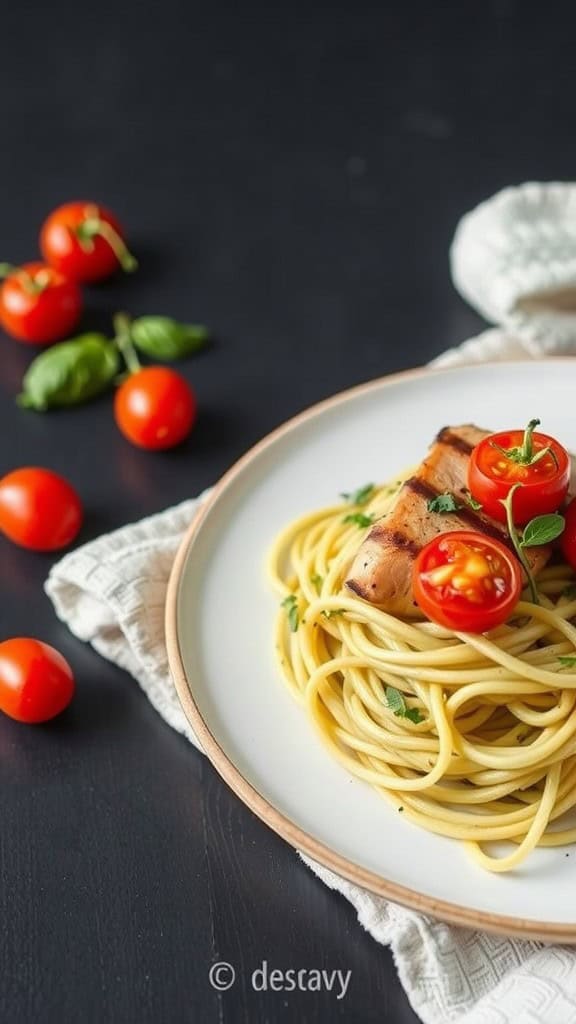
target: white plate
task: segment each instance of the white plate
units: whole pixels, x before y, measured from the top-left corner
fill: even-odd
[[[170,663],[182,704],[209,758],[238,795],[278,833],[320,862],[373,891],[446,920],[496,931],[576,942],[576,906],[572,897],[576,870],[576,847],[538,850],[515,873],[493,875],[472,864],[460,843],[423,831],[405,820],[368,785],[351,777],[327,753],[305,715],[284,686],[273,661],[272,630],[278,600],[267,588],[264,570],[265,554],[276,533],[294,517],[333,501],[336,495],[371,481],[394,477],[399,469],[421,459],[435,433],[444,425],[471,422],[496,430],[522,425],[537,415],[545,430],[576,450],[576,359],[541,362],[494,364],[440,371],[416,371],[383,379],[345,393],[315,407],[280,428],[243,457],[221,481],[192,524],[175,563],[167,602],[167,633]]]

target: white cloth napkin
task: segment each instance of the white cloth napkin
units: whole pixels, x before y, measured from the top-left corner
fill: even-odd
[[[521,339],[534,356],[573,350],[576,333],[576,184],[568,182],[537,183],[529,182],[520,186],[507,188],[479,205],[462,218],[457,228],[450,252],[453,281],[462,296],[490,322],[502,326],[512,335]]]
[[[416,1013],[427,1024],[572,1024],[576,1021],[576,949],[543,946],[536,942],[503,938],[447,925],[391,903],[360,888],[304,857],[307,864],[325,884],[343,894],[355,907],[360,922],[377,941],[391,946],[400,980]],[[45,587],[58,615],[80,639],[91,643],[100,654],[128,671],[136,679],[155,708],[171,726],[199,745],[182,711],[169,673],[164,638],[164,603],[168,578],[176,550],[201,496],[162,513],[104,536],[66,555],[51,571]],[[532,339],[513,337],[508,330],[491,329],[442,355],[432,364],[438,366],[496,359],[527,358],[539,354]],[[565,331],[555,351],[566,350]],[[554,347],[548,341],[546,351]]]

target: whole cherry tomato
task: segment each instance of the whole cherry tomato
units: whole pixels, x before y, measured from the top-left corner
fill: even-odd
[[[113,213],[101,205],[88,201],[78,201],[64,204],[53,211],[42,225],[40,236],[40,248],[45,261],[72,279],[81,282],[93,282],[107,278],[120,267],[129,273],[137,269],[137,262],[127,248],[123,230]]]
[[[497,433],[484,438],[472,451],[468,467],[468,489],[487,515],[501,522],[506,522],[506,511],[501,503],[515,484],[522,484],[515,493],[513,499],[513,514],[515,524],[522,526],[534,517],[555,512],[561,505],[568,491],[570,472],[570,458],[565,448],[553,438],[545,434],[533,433],[540,420],[532,420],[525,431],[516,430]]]
[[[76,538],[82,524],[83,514],[81,502],[75,490],[64,478],[49,470],[35,467],[25,467],[10,472],[0,480],[0,530],[13,542],[23,547],[38,551],[53,551],[67,546]]]
[[[573,498],[564,512],[565,522],[564,530],[561,536],[561,546],[564,556],[569,564],[576,570],[576,498]]]
[[[78,324],[82,311],[82,297],[77,284],[52,267],[40,262],[31,262],[18,267],[0,263],[0,277],[4,277],[0,290],[0,324],[7,333],[25,343],[45,345],[67,337]]]
[[[0,710],[17,721],[33,724],[45,722],[55,717],[69,705],[75,690],[74,676],[68,663],[60,653],[49,645],[32,638],[13,638],[0,643]]]
[[[415,561],[413,573],[414,596],[423,613],[432,621],[453,630],[481,633],[491,629],[504,622],[517,604],[522,588],[522,575],[520,563],[501,542],[474,531],[451,531],[440,534],[422,548]]]
[[[185,379],[173,370],[157,365],[135,371],[121,385],[115,394],[114,412],[117,425],[126,438],[139,447],[153,450],[168,449],[178,444],[188,436],[196,420],[197,405],[194,393]]]

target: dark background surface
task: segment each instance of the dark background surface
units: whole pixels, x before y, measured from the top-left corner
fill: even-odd
[[[108,398],[76,411],[43,417],[17,410],[13,400],[31,351],[0,337],[0,473],[22,464],[43,464],[65,473],[80,489],[88,511],[83,540],[193,495],[215,480],[246,448],[290,415],[344,387],[427,360],[482,327],[450,286],[447,252],[458,216],[507,183],[574,177],[573,34],[558,5],[544,19],[541,6],[503,0],[475,4],[449,3],[210,5],[149,2],[88,6],[24,4],[2,12],[2,135],[0,169],[0,258],[16,262],[34,257],[37,229],[48,209],[69,198],[91,198],[111,205],[126,223],[143,269],[136,277],[90,290],[85,325],[105,324],[112,310],[166,314],[207,322],[218,336],[215,348],[182,367],[198,394],[202,414],[193,436],[180,451],[154,456],[131,448],[115,431]],[[0,1024],[229,1022],[416,1021],[393,971],[392,956],[363,933],[350,906],[315,880],[293,851],[241,806],[202,757],[160,720],[132,681],[74,640],[56,620],[41,586],[52,561],[0,543],[1,637],[31,633],[58,646],[74,666],[79,682],[76,703],[57,724],[34,730],[0,719]],[[349,992],[341,1003],[328,993],[253,993],[248,976],[265,959],[273,966],[352,970]],[[209,988],[207,971],[216,959],[233,962],[241,980],[222,997]]]

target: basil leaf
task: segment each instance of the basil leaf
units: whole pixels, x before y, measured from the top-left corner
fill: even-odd
[[[387,686],[385,691],[387,706],[395,715],[403,715],[406,708],[404,698],[399,690],[391,686]]]
[[[565,666],[572,667],[576,666],[576,656],[566,655],[568,656],[558,656],[558,660],[561,664]]]
[[[373,515],[368,515],[361,513],[353,513],[355,514],[350,514],[344,517],[343,523],[348,524],[354,524],[362,528],[367,527],[373,523]]]
[[[408,719],[414,723],[414,724],[418,724],[425,720],[418,708],[407,708],[404,713],[404,717]]]
[[[136,348],[145,354],[155,359],[174,360],[196,352],[205,347],[209,339],[209,333],[206,327],[201,325],[183,324],[171,318],[162,316],[146,316],[135,319],[131,325],[131,337]]]
[[[427,501],[427,510],[431,512],[436,512],[441,514],[454,512],[458,510],[459,506],[456,501],[453,494],[447,492]]]
[[[388,709],[392,711],[395,716],[406,718],[416,724],[424,721],[424,717],[420,713],[419,709],[415,708],[409,709],[406,705],[405,700],[401,692],[393,686],[387,686],[385,691],[387,704]]]
[[[551,514],[539,516],[531,520],[525,527],[522,536],[521,542],[522,547],[530,547],[546,544],[556,539],[563,532],[565,524],[564,517],[555,512]]]
[[[93,398],[111,386],[120,369],[119,355],[115,344],[99,333],[89,333],[51,347],[34,359],[23,378],[23,390],[17,400],[22,407],[41,412],[54,408],[78,405]]]
[[[299,622],[299,614],[296,595],[290,595],[281,602],[282,607],[286,609],[290,630],[295,633],[298,630]]]
[[[371,498],[375,489],[375,485],[373,483],[369,483],[357,489],[356,491],[348,493],[342,493],[340,496],[347,502],[352,505],[359,506],[365,505]]]

